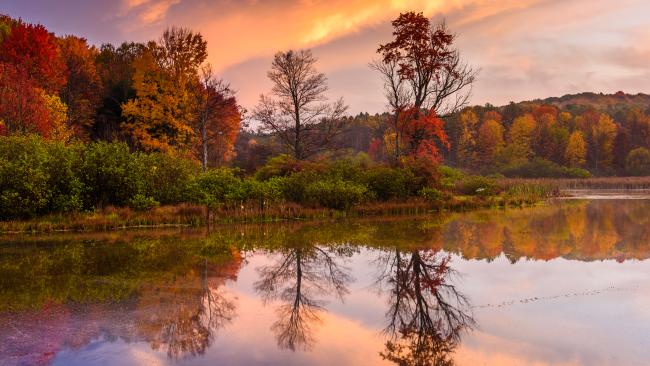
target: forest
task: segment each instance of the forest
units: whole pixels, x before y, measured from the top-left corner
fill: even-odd
[[[586,178],[592,176],[650,176],[650,96],[619,93],[608,95],[591,93],[495,106],[470,106],[471,88],[480,71],[462,59],[453,34],[443,22],[435,24],[421,13],[407,12],[393,20],[393,38],[377,46],[377,58],[367,62],[384,84],[387,110],[381,114],[349,116],[344,99],[327,99],[327,76],[318,71],[317,59],[310,50],[277,51],[269,67],[268,77],[273,86],[250,111],[239,105],[234,86],[219,78],[207,62],[207,42],[201,34],[186,28],[170,27],[156,41],[93,45],[78,35],[57,36],[38,24],[32,24],[4,15],[0,15],[0,220],[36,218],[47,214],[86,212],[113,206],[144,210],[166,205],[193,204],[232,210],[254,207],[261,212],[275,206],[348,210],[361,204],[415,201],[437,206],[465,197],[495,203],[487,198],[499,197],[499,202],[522,202],[514,189],[497,185],[496,180],[505,177]]]

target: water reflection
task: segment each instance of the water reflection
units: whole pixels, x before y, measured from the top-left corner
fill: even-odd
[[[234,318],[236,311],[236,301],[224,287],[226,280],[234,280],[242,263],[241,257],[237,251],[213,258],[197,257],[198,246],[189,245],[187,252],[178,246],[162,240],[138,239],[128,245],[124,243],[106,246],[95,243],[82,243],[60,247],[47,245],[24,248],[35,257],[22,258],[14,263],[2,262],[2,305],[5,310],[0,313],[0,360],[16,358],[18,364],[48,364],[56,353],[64,349],[80,349],[95,339],[122,340],[129,342],[147,342],[153,350],[159,350],[174,359],[204,354],[214,341],[218,332]],[[5,276],[7,269],[21,269],[9,277]],[[106,249],[111,252],[110,261],[106,262]],[[70,266],[67,271],[60,266],[62,261]]]
[[[211,345],[217,332],[232,320],[235,315],[236,304],[233,298],[227,294],[223,287],[223,281],[228,274],[223,272],[225,267],[210,265],[206,259],[202,268],[196,268],[200,273],[200,278],[178,278],[169,282],[147,285],[142,288],[139,294],[138,306],[146,310],[138,313],[139,317],[133,320],[137,327],[137,333],[140,339],[146,339],[154,350],[163,350],[171,358],[194,356],[203,354]]]
[[[650,258],[650,208],[647,202],[579,201],[558,203],[532,209],[476,212],[414,219],[404,218],[276,225],[246,225],[217,228],[213,231],[82,234],[5,238],[0,245],[0,365],[71,363],[80,355],[89,354],[95,356],[76,364],[102,363],[93,345],[125,343],[127,348],[142,344],[163,363],[190,363],[202,356],[214,363],[245,364],[251,360],[225,359],[222,344],[237,350],[240,358],[252,345],[235,339],[244,332],[237,325],[249,321],[252,308],[262,321],[251,325],[258,342],[271,342],[265,356],[288,354],[277,363],[310,363],[328,337],[348,338],[347,330],[327,328],[335,321],[347,320],[379,337],[363,339],[370,347],[368,363],[392,363],[400,365],[450,365],[458,361],[466,339],[478,331],[467,295],[478,293],[466,280],[479,278],[495,267],[497,281],[483,283],[484,292],[500,292],[491,300],[502,301],[521,298],[520,292],[547,268],[563,268],[583,261],[604,268],[603,259],[638,262]],[[500,273],[507,268],[532,271],[518,283]],[[468,276],[459,276],[455,270],[465,271],[471,262],[484,267]],[[603,274],[608,281],[596,287],[609,287],[617,278]],[[623,319],[634,311],[607,315]],[[541,289],[549,300],[556,290]],[[553,314],[544,313],[540,301],[540,315],[553,319]],[[256,258],[256,266],[250,266],[246,258]],[[583,284],[596,286],[589,277]],[[529,319],[523,311],[519,322]],[[347,352],[360,352],[351,345]],[[636,308],[645,309],[641,299]],[[579,286],[578,291],[593,290]],[[248,277],[242,282],[242,271]]]
[[[295,247],[281,249],[275,254],[277,258],[272,265],[262,267],[258,269],[260,280],[254,284],[255,289],[260,295],[265,303],[276,300],[282,303],[277,309],[277,319],[273,324],[272,329],[277,339],[278,346],[282,349],[289,349],[293,351],[297,349],[308,350],[314,345],[313,326],[320,321],[319,313],[324,311],[324,301],[321,297],[332,296],[342,301],[344,296],[348,291],[347,287],[352,279],[348,269],[339,262],[341,258],[349,257],[354,253],[351,247],[322,248],[316,245],[307,244]]]
[[[389,308],[386,314],[388,323],[384,330],[389,338],[381,355],[385,359],[400,365],[453,365],[452,355],[459,341],[461,332],[475,325],[468,299],[453,284],[454,271],[450,264],[451,258],[448,254],[429,250],[413,250],[406,252],[396,248],[380,256],[380,266],[383,270],[378,277],[378,284],[389,292],[388,300]]]

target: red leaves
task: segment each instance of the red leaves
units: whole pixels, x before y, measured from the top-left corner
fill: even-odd
[[[41,25],[26,24],[21,21],[13,21],[7,18],[0,19],[9,29],[0,43],[0,119],[1,123],[0,134],[13,133],[38,133],[46,137],[50,135],[52,128],[53,120],[43,94],[57,94],[66,82],[65,67],[60,56],[56,38]]]
[[[394,29],[394,41],[380,46],[377,52],[382,54],[384,63],[397,62],[399,66],[398,73],[402,79],[409,80],[420,77],[424,74],[437,78],[440,69],[450,69],[450,63],[453,53],[451,46],[455,37],[448,33],[443,23],[435,29],[432,29],[429,19],[425,17],[422,13],[409,12],[400,14],[398,18],[392,22]]]
[[[38,133],[47,137],[52,127],[49,113],[45,105],[42,97],[34,82],[24,69],[18,68],[13,65],[0,63],[0,120],[3,120],[3,126],[0,126],[0,133],[27,132]]]
[[[435,114],[435,110],[427,113],[417,113],[412,109],[405,112],[400,118],[405,122],[403,138],[403,145],[408,148],[407,152],[411,156],[428,159],[438,164],[441,160],[440,147],[449,149],[450,145],[449,141],[444,129],[444,122]]]
[[[49,92],[55,92],[59,91],[66,81],[65,72],[65,67],[60,56],[55,37],[51,34],[41,25],[25,24],[21,20],[12,25],[10,33],[4,40],[1,45],[0,52],[0,62],[9,63],[26,71],[30,77],[36,81],[38,85]]]

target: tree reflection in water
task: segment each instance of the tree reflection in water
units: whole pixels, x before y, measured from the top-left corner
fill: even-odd
[[[216,332],[230,322],[235,315],[236,306],[234,301],[225,292],[223,284],[227,275],[229,267],[210,265],[206,259],[202,267],[197,269],[200,274],[200,279],[195,277],[195,281],[200,281],[200,286],[194,285],[194,281],[187,283],[188,278],[184,278],[181,283],[173,283],[165,288],[157,286],[148,294],[141,297],[141,302],[149,300],[153,303],[143,304],[149,309],[138,322],[139,334],[149,341],[153,349],[164,349],[169,358],[175,358],[200,355],[204,353],[211,345],[215,337]]]
[[[400,365],[453,365],[451,355],[458,344],[462,330],[470,329],[475,325],[468,299],[460,292],[452,282],[455,272],[450,266],[451,258],[448,254],[432,250],[426,251],[415,250],[408,252],[403,252],[398,247],[394,251],[385,253],[379,260],[382,269],[377,282],[380,287],[388,292],[389,309],[386,314],[389,324],[383,329],[388,339],[381,357]]]
[[[333,248],[324,248],[314,245],[305,245],[297,247],[286,248],[279,251],[280,257],[273,265],[265,266],[258,269],[260,280],[253,285],[262,298],[265,304],[276,300],[282,302],[277,311],[277,320],[272,326],[272,330],[275,334],[278,346],[282,349],[299,350],[308,350],[312,348],[315,342],[313,334],[313,325],[320,322],[319,314],[322,310],[326,300],[315,298],[319,296],[332,296],[342,301],[344,296],[348,293],[347,287],[352,279],[348,268],[338,263],[337,259],[344,257],[350,257],[353,253],[353,249],[349,247]]]

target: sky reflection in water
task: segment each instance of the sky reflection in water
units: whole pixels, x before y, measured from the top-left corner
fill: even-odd
[[[315,224],[232,226],[206,232],[166,232],[87,234],[5,239],[0,252],[0,365],[107,365],[303,364],[523,365],[644,365],[650,355],[650,261],[650,201],[568,201],[531,209],[477,212],[424,219],[406,218]]]

